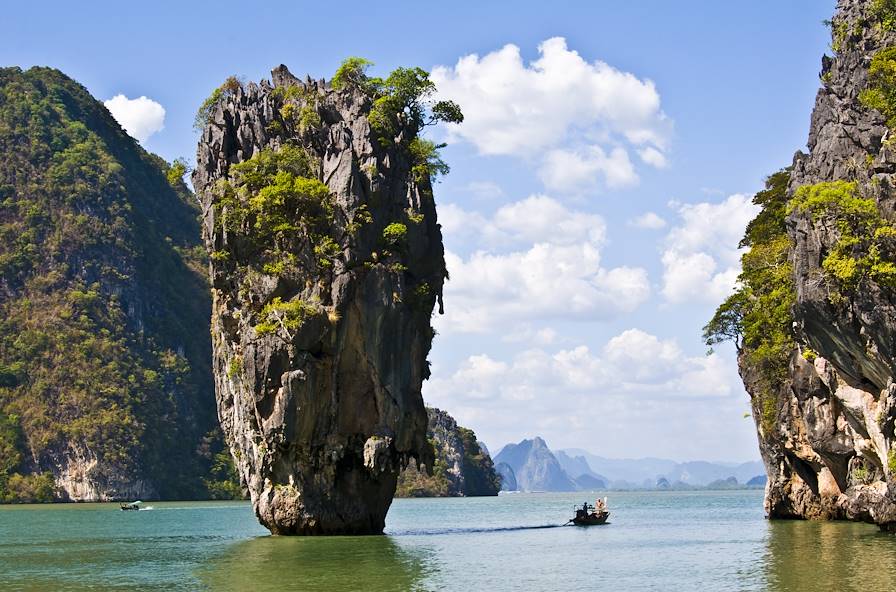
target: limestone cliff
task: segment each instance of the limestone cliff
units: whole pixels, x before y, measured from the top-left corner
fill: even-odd
[[[446,412],[431,407],[427,408],[428,420],[427,436],[435,452],[434,469],[430,475],[411,464],[400,474],[397,495],[404,497],[421,497],[490,496],[497,495],[501,487],[501,479],[497,474],[491,458],[484,445],[477,441],[474,431],[461,426]]]
[[[243,84],[230,80],[208,102],[193,180],[204,207],[204,237],[211,256],[213,360],[219,418],[259,520],[275,534],[381,533],[400,471],[410,457],[431,465],[433,453],[426,438],[427,418],[420,392],[429,371],[426,359],[434,335],[429,319],[446,277],[442,243],[427,166],[432,161],[413,152],[420,126],[396,110],[371,125],[371,109],[397,98],[369,91],[374,82],[357,72],[337,88],[323,81],[299,81],[283,65],[273,70],[273,82]]]
[[[563,469],[557,459],[542,438],[536,437],[532,439],[525,439],[516,444],[508,444],[498,452],[494,460],[500,465],[508,465],[520,491],[575,491],[580,488],[576,483]]]
[[[869,71],[889,59],[886,49],[896,46],[892,3],[869,0],[840,0],[832,25],[834,57],[823,57],[820,88],[811,120],[807,154],[797,153],[789,174],[786,233],[789,238],[793,282],[792,345],[782,378],[772,389],[774,397],[763,396],[763,371],[746,350],[740,354],[741,375],[751,394],[762,454],[767,469],[766,508],[769,516],[863,520],[891,529],[896,523],[896,440],[893,433],[896,414],[896,293],[892,279],[896,159],[893,144],[896,136],[884,113],[895,107],[887,88],[873,90],[888,81],[869,79]]]

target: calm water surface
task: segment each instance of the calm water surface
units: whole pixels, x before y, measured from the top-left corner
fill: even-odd
[[[153,503],[154,510],[124,513],[111,504],[0,507],[0,590],[362,590],[370,592],[400,590],[576,590],[849,591],[896,590],[896,538],[861,524],[796,522],[767,522],[762,516],[762,492],[610,493],[611,525],[590,528],[558,527],[585,498],[584,494],[521,494],[489,498],[418,500],[395,500],[387,521],[387,537],[272,538],[256,521],[247,502]]]

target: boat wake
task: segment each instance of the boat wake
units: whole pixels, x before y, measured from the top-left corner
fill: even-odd
[[[521,531],[559,528],[565,525],[555,524],[546,524],[544,525],[520,526],[496,527],[466,528],[454,528],[436,529],[387,531],[386,534],[393,536],[420,536],[443,535],[480,533],[492,533]]]

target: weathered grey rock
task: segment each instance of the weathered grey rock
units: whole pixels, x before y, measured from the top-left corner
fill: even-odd
[[[543,439],[539,437],[531,439],[526,439],[517,444],[508,444],[500,451],[494,459],[496,463],[509,465],[512,469],[518,488],[524,491],[576,491],[579,487],[562,468],[560,464]]]
[[[227,97],[214,111],[200,139],[193,183],[203,203],[205,243],[210,252],[241,247],[215,226],[215,183],[228,177],[229,167],[265,148],[278,148],[288,141],[302,145],[318,163],[317,177],[329,187],[335,202],[333,222],[340,252],[328,270],[319,268],[310,241],[295,250],[296,264],[287,278],[267,274],[250,263],[210,262],[213,294],[212,335],[219,418],[259,520],[275,534],[381,533],[400,469],[412,457],[431,464],[431,449],[426,439],[427,418],[420,392],[429,373],[426,359],[433,335],[429,318],[446,275],[440,230],[429,180],[415,180],[406,147],[379,142],[367,119],[372,100],[356,89],[335,90],[322,81],[299,81],[282,65],[273,71],[273,83],[248,84]],[[261,308],[275,298],[315,303],[316,309],[297,330],[259,334],[255,329]],[[295,132],[281,120],[282,95],[274,89],[299,86],[322,120],[312,131]],[[407,223],[407,237],[401,253],[384,254],[383,229],[395,220]],[[372,219],[352,233],[346,228],[364,206]]]
[[[485,445],[478,441],[472,431],[457,424],[456,420],[446,412],[434,407],[427,407],[428,423],[427,438],[434,444],[435,452],[434,467],[441,467],[434,476],[428,477],[420,474],[420,470],[413,464],[409,465],[399,479],[399,493],[405,497],[472,496],[496,496],[500,488],[500,477],[496,474],[494,465]]]
[[[894,479],[888,460],[893,456],[896,391],[893,381],[896,359],[896,306],[892,294],[867,281],[843,302],[831,304],[831,287],[822,268],[823,257],[840,238],[836,225],[796,211],[788,218],[788,232],[794,243],[792,258],[797,299],[794,315],[798,340],[819,354],[810,363],[797,348],[790,357],[789,378],[778,393],[773,425],[763,420],[760,397],[753,398],[761,452],[767,468],[766,509],[770,517],[790,517],[865,520],[888,527],[896,523]],[[866,84],[871,57],[882,47],[896,45],[896,35],[871,21],[871,0],[839,0],[833,28],[839,42],[837,56],[822,58],[822,88],[818,91],[809,134],[808,154],[798,152],[794,159],[789,193],[804,185],[837,180],[857,181],[862,195],[874,197],[883,216],[894,218],[896,155],[885,145],[893,135],[878,112],[865,108],[857,97]],[[739,367],[747,389],[757,393],[758,376],[742,356]]]
[[[495,470],[501,476],[501,489],[504,491],[519,491],[519,486],[517,482],[513,468],[508,464],[504,462],[496,464]]]

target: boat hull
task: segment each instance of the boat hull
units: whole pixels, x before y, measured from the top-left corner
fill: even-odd
[[[578,515],[572,519],[572,524],[579,526],[589,526],[605,524],[609,516],[609,512],[602,512],[600,513],[592,513],[585,516]]]

